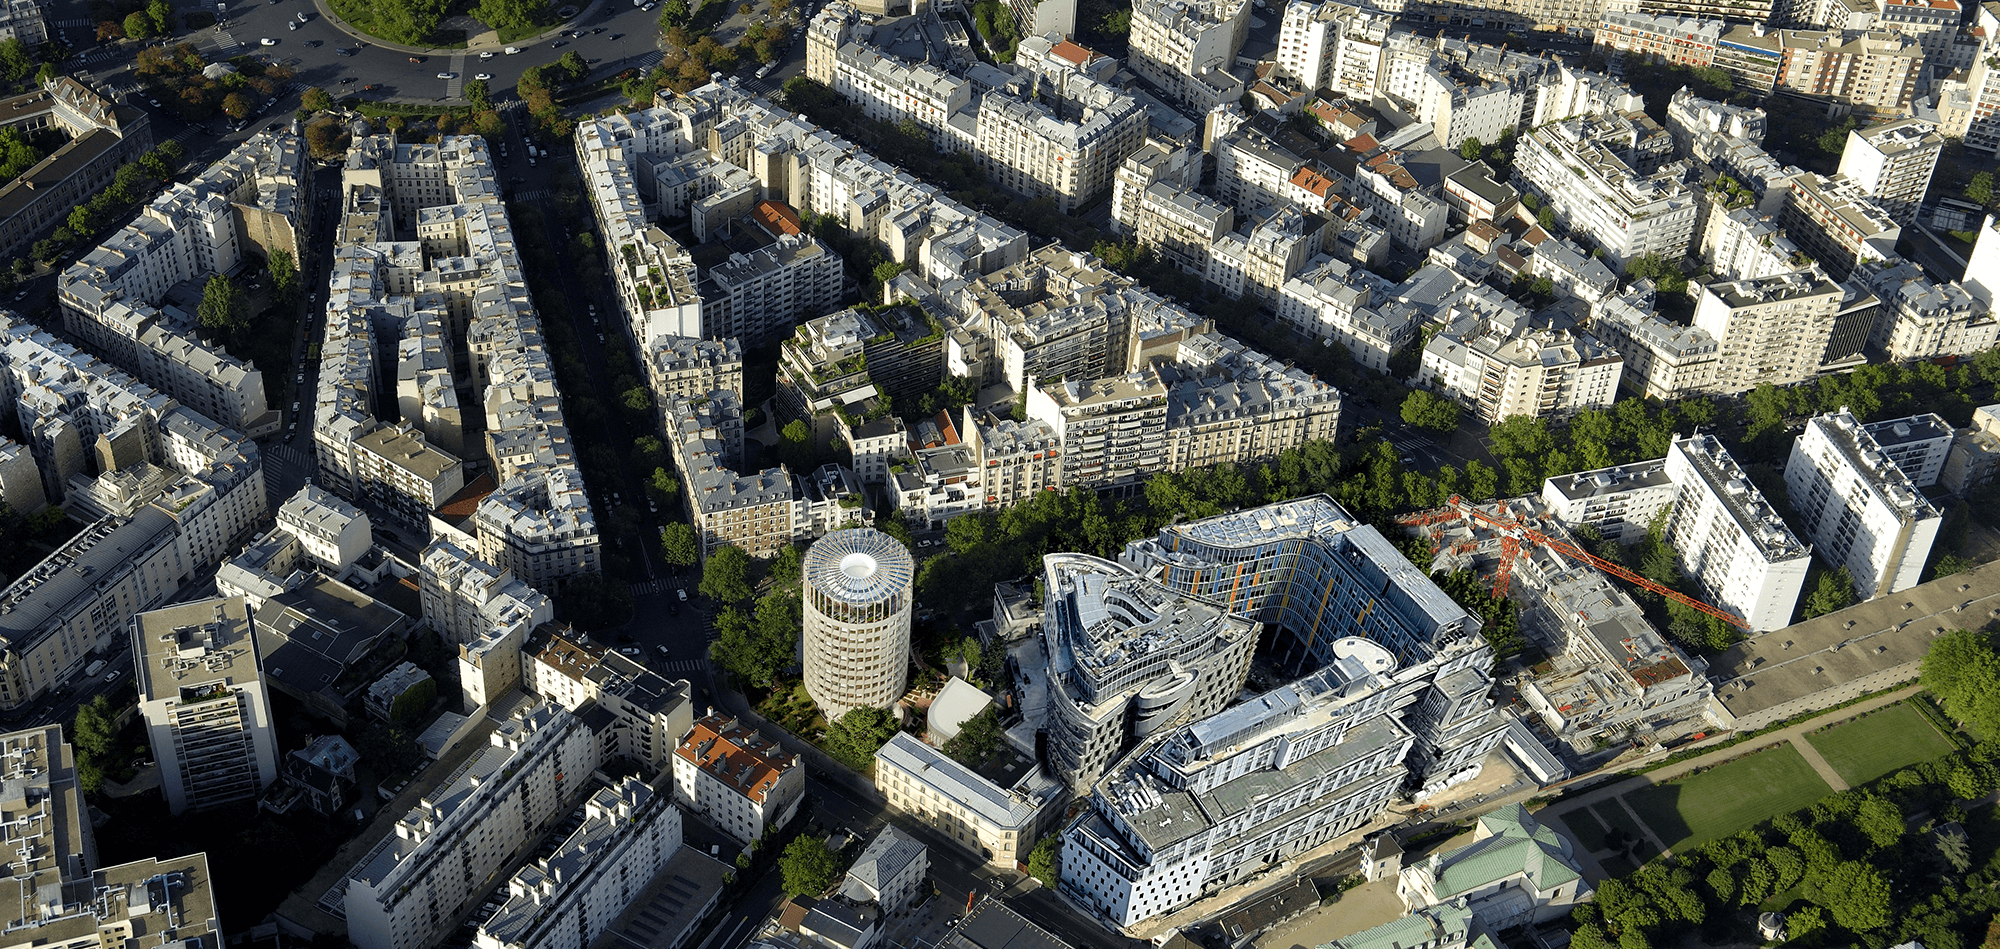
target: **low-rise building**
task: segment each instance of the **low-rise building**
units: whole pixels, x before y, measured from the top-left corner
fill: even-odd
[[[1002,776],[966,766],[909,734],[900,732],[875,753],[877,785],[891,807],[927,825],[962,848],[985,859],[990,865],[1005,868],[1024,862],[1029,851],[1059,813],[1054,805],[1064,796],[1062,786],[1033,765]]]
[[[1427,860],[1401,868],[1396,892],[1412,912],[1446,905],[1468,908],[1480,924],[1493,932],[1565,918],[1575,904],[1588,900],[1594,892],[1584,879],[1572,840],[1539,822],[1522,806],[1514,803],[1480,817],[1471,843],[1450,852],[1433,853]]]
[[[929,867],[928,851],[922,843],[890,824],[884,826],[850,866],[839,890],[840,897],[855,903],[874,903],[887,916],[914,908]]]

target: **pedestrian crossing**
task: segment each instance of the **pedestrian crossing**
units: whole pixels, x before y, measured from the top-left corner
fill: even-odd
[[[552,189],[525,189],[512,192],[513,199],[517,201],[536,201],[551,197],[554,193]]]
[[[633,65],[642,72],[647,72],[660,64],[663,60],[663,54],[656,51],[638,59]]]
[[[225,52],[238,48],[240,44],[228,31],[218,31],[212,34],[217,52]]]
[[[683,674],[707,673],[711,667],[707,659],[691,660],[678,660],[662,664],[655,667],[657,671],[670,674],[678,673]]]
[[[633,595],[652,595],[671,592],[675,585],[669,578],[660,578],[628,585]]]
[[[445,94],[448,99],[459,99],[463,90],[466,54],[462,51],[454,54],[451,59],[449,70],[452,75],[451,79],[447,81]]]
[[[84,64],[88,65],[115,60],[120,58],[124,55],[121,51],[113,49],[99,49],[73,58],[78,59]]]
[[[54,25],[60,28],[89,27],[96,24],[89,18],[72,18],[63,20],[55,21]]]

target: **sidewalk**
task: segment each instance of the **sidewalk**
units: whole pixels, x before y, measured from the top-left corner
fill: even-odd
[[[608,0],[593,0],[574,17],[537,36],[518,39],[510,43],[503,43],[495,39],[489,42],[483,40],[485,36],[498,36],[491,31],[470,37],[464,50],[453,47],[422,47],[396,43],[360,31],[350,26],[334,11],[326,0],[312,0],[317,13],[329,23],[358,42],[383,49],[412,54],[434,55],[476,51],[485,48],[497,48],[505,46],[526,47],[557,36],[572,23],[585,21],[597,12]]]

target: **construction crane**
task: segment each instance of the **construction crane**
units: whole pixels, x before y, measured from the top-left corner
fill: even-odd
[[[1678,592],[1520,521],[1490,513],[1466,502],[1455,494],[1442,507],[1397,518],[1399,523],[1420,528],[1463,519],[1479,521],[1500,535],[1501,559],[1494,575],[1493,596],[1505,596],[1510,586],[1512,565],[1523,543],[1532,543],[1572,559],[1587,563],[1605,572],[1742,629],[1751,628],[1744,619]],[[1465,546],[1461,544],[1454,547],[1454,553]]]

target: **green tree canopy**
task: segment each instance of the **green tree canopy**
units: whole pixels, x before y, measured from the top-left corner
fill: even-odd
[[[1843,861],[1807,876],[1804,890],[1805,896],[1825,910],[1837,925],[1854,932],[1876,929],[1888,924],[1891,918],[1891,889],[1886,877],[1873,865],[1859,861]]]
[[[127,37],[134,39],[144,39],[157,35],[151,18],[143,11],[136,11],[127,15],[123,23],[123,28]]]
[[[710,553],[704,566],[699,587],[699,592],[721,604],[735,604],[749,598],[752,591],[747,579],[749,559],[742,549],[732,545],[724,545]]]
[[[595,573],[587,573],[566,580],[556,599],[566,619],[578,627],[588,630],[605,629],[623,624],[631,618],[634,600],[626,582]]]
[[[1058,861],[1060,842],[1059,837],[1053,833],[1049,833],[1039,840],[1031,852],[1027,864],[1029,874],[1047,887],[1054,887],[1058,880]]]
[[[1981,736],[2000,736],[2000,656],[1996,654],[1990,639],[1982,633],[1958,628],[1936,638],[1921,663],[1920,681],[1927,690],[1937,697],[1947,713]]]
[[[1843,566],[1831,571],[1822,569],[1817,571],[1817,581],[1812,590],[1801,602],[1801,619],[1810,619],[1846,608],[1855,602],[1854,586],[1847,568]]]
[[[1478,161],[1484,149],[1484,145],[1477,137],[1468,137],[1459,145],[1458,152],[1461,158],[1467,161]]]
[[[840,858],[828,848],[821,838],[810,835],[800,835],[789,844],[779,860],[782,887],[787,894],[794,897],[816,897],[823,893],[841,878],[844,871]]]
[[[322,112],[333,108],[333,101],[329,92],[323,88],[315,87],[305,91],[301,95],[301,108],[313,112]]]
[[[549,11],[545,0],[481,0],[471,9],[471,17],[496,30],[522,30],[544,23],[549,19]]]
[[[871,770],[874,754],[896,734],[897,727],[893,717],[886,710],[870,707],[850,709],[829,725],[821,745],[833,757],[849,767],[865,774]]]
[[[283,250],[274,250],[267,260],[267,270],[272,280],[274,296],[288,304],[294,302],[299,288],[297,268],[291,252]]]
[[[248,300],[242,290],[227,276],[215,275],[206,282],[197,312],[199,326],[204,337],[212,341],[235,336],[248,329]]]
[[[1005,740],[999,723],[997,706],[990,705],[961,724],[959,732],[946,742],[942,749],[945,754],[965,765],[975,768],[1001,750]]]
[[[1461,408],[1458,403],[1450,399],[1441,397],[1427,390],[1417,389],[1411,391],[1402,404],[1400,412],[1402,419],[1406,424],[1436,432],[1451,432],[1458,427]]]
[[[490,91],[487,80],[474,79],[465,83],[462,90],[463,97],[477,110],[485,110],[491,107]]]
[[[683,522],[675,521],[667,524],[661,531],[662,552],[667,562],[675,566],[684,568],[693,565],[699,557],[699,541],[692,526]]]

